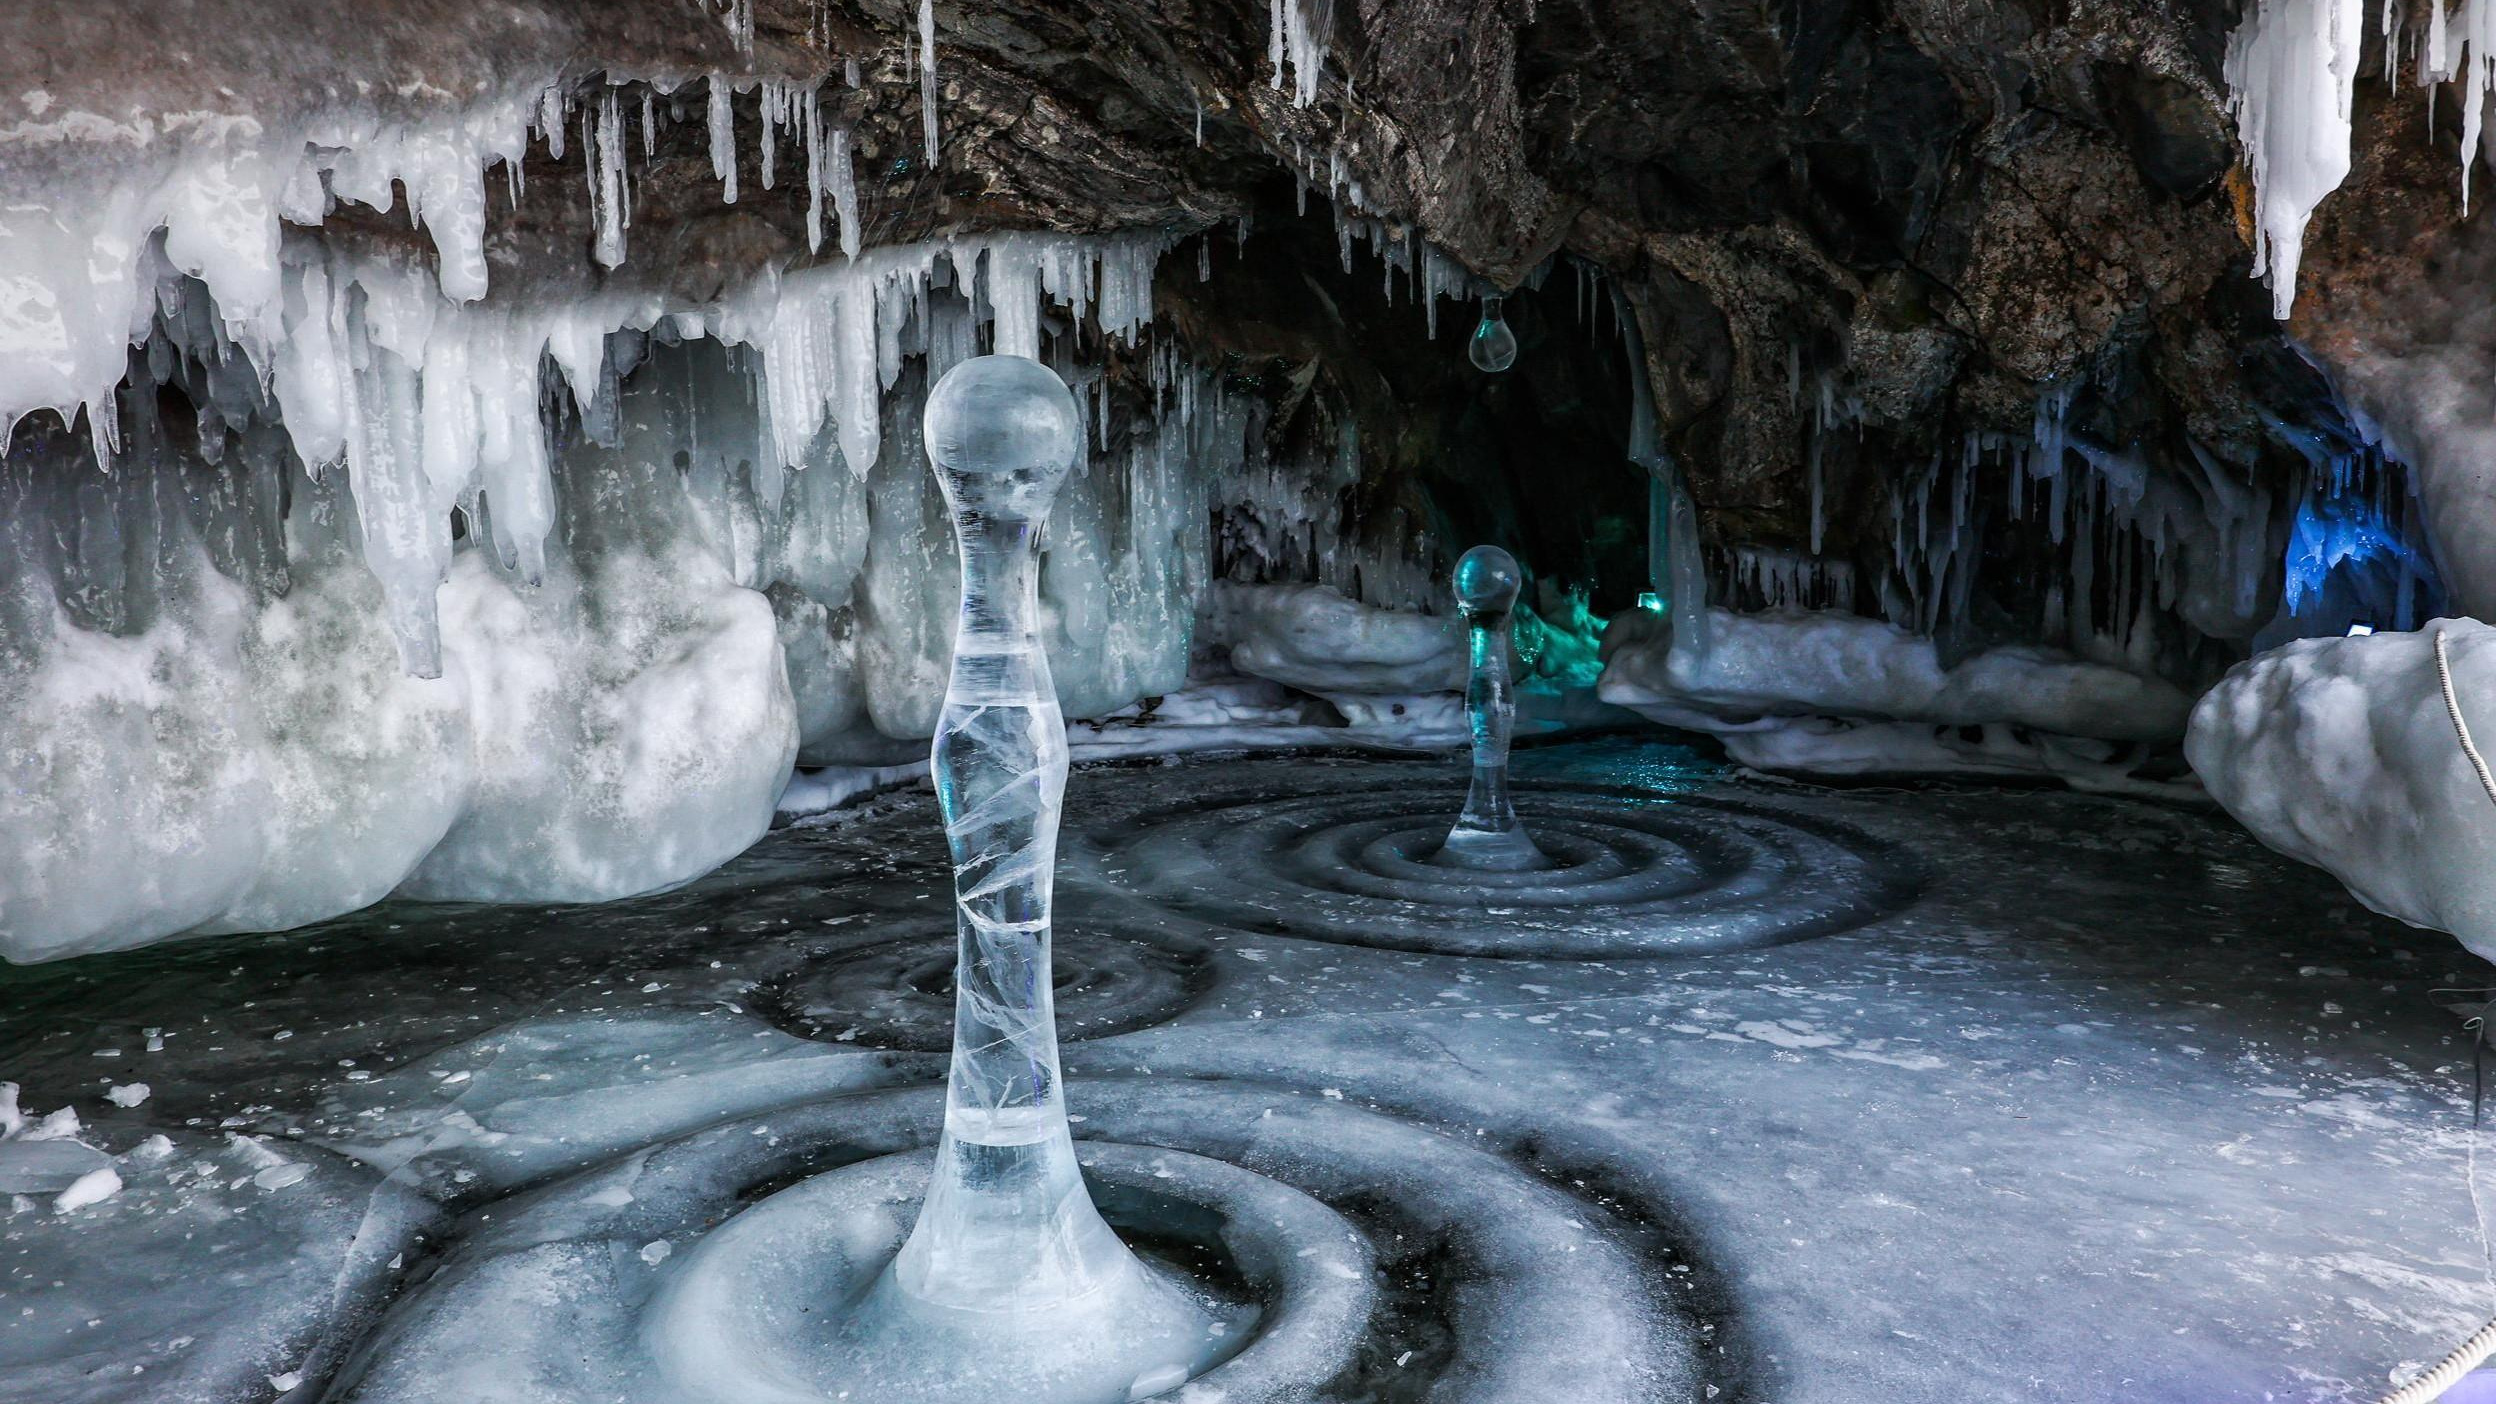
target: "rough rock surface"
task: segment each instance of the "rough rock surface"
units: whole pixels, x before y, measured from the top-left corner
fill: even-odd
[[[2249,287],[2226,176],[2236,156],[2214,76],[2229,16],[2217,0],[2070,6],[1919,0],[1767,7],[1714,0],[1336,0],[1317,100],[1299,107],[1266,58],[1269,9],[1250,0],[991,0],[935,6],[943,152],[934,170],[921,159],[912,6],[884,1],[756,0],[750,55],[709,0],[514,0],[486,7],[397,0],[347,13],[301,0],[192,0],[181,15],[120,3],[18,6],[0,20],[0,90],[43,95],[46,109],[168,125],[171,114],[249,113],[265,121],[346,90],[391,92],[409,113],[526,73],[625,74],[675,86],[711,71],[832,80],[830,120],[857,132],[863,222],[870,244],[1000,227],[1205,229],[1276,203],[1280,167],[1359,185],[1363,206],[1503,286],[1563,251],[1607,269],[1637,312],[1663,436],[1717,546],[1808,542],[1807,461],[1825,457],[1838,510],[1825,553],[1873,562],[1886,480],[1977,433],[2025,434],[2048,382],[2091,381],[2073,422],[2164,464],[2200,448],[2248,479],[2282,469],[2265,417],[2297,421],[2317,387],[2258,373],[2280,348]],[[633,258],[617,275],[700,293],[765,265],[803,259],[803,192],[788,183],[721,205],[696,121],[674,126],[635,175]],[[1288,266],[1252,265],[1287,381],[1322,378],[1376,444],[1419,397],[1368,394],[1419,347],[1346,344]],[[489,252],[498,296],[592,284],[590,211],[580,180],[539,146],[517,209],[495,204]],[[1554,560],[1548,568],[1616,594],[1637,554],[1636,487],[1617,492],[1610,563]],[[10,147],[10,164],[90,161],[112,138]],[[1387,454],[1362,493],[1445,502]],[[331,223],[329,238],[413,239],[401,217]],[[1480,382],[1444,376],[1420,393],[1445,403],[1476,393]],[[1614,464],[1566,465],[1579,493]],[[292,70],[323,75],[273,92],[268,76]],[[1255,333],[1208,324],[1207,349]],[[1824,380],[1842,420],[1814,410]]]

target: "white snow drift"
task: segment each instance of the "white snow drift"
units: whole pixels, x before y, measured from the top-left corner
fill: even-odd
[[[1745,765],[1831,774],[1926,772],[2055,776],[2086,787],[2126,787],[2123,754],[2133,744],[2171,740],[2181,734],[2192,700],[2161,679],[2035,647],[1996,648],[1945,668],[1932,639],[1884,622],[1835,612],[1792,610],[1752,615],[1709,609],[1701,648],[1675,645],[1676,630],[1661,616],[1637,611],[1618,617],[1607,635],[1600,699],[1665,724],[1713,733]]]
[[[1639,633],[1635,615],[1610,653],[1600,690],[1604,700],[1680,725],[1694,715],[1727,724],[1769,717],[1828,716],[1947,725],[2010,724],[2068,735],[2116,740],[2157,740],[2180,735],[2191,700],[2165,681],[2036,647],[1994,649],[1945,668],[1931,639],[1881,621],[1838,613],[1794,610],[1754,616],[1710,609],[1705,649],[1672,648],[1669,630]]]

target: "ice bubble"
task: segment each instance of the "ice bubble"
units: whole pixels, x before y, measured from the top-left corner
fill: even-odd
[[[1493,296],[1484,300],[1482,318],[1469,341],[1467,354],[1474,365],[1485,372],[1497,373],[1510,369],[1519,353],[1516,337],[1504,320],[1501,297]]]

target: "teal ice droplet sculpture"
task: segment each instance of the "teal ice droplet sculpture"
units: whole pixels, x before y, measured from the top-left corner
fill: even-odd
[[[1515,335],[1505,322],[1502,311],[1503,298],[1495,295],[1484,298],[1482,318],[1469,340],[1468,356],[1476,367],[1486,372],[1503,372],[1512,366],[1519,351]]]
[[[1497,546],[1481,544],[1461,557],[1453,576],[1454,593],[1468,625],[1471,672],[1466,701],[1473,762],[1471,784],[1465,806],[1435,860],[1443,865],[1494,871],[1522,871],[1547,867],[1551,864],[1518,823],[1508,792],[1508,757],[1515,713],[1509,634],[1511,614],[1524,581],[1515,557]]]

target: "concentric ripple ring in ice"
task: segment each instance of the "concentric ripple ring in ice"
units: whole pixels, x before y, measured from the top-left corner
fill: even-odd
[[[1446,1404],[1644,1404],[1707,1398],[1699,1330],[1672,1297],[1678,1285],[1638,1224],[1507,1157],[1498,1146],[1294,1088],[1224,1080],[1092,1079],[1083,1082],[1080,1156],[1101,1210],[1156,1271],[1202,1299],[1240,1339],[1193,1381],[1123,1381],[1105,1400],[1220,1398],[1226,1404],[1406,1397]],[[910,1089],[814,1102],[715,1127],[477,1211],[461,1223],[436,1270],[410,1289],[342,1377],[339,1397],[363,1404],[819,1404],[868,1398],[886,1363],[862,1357],[843,1324],[899,1243],[923,1188],[934,1091]],[[958,1352],[964,1366],[1080,1373],[1082,1340]],[[1032,1397],[969,1375],[952,1383],[964,1399]]]
[[[955,1010],[956,937],[948,927],[817,957],[755,992],[754,1008],[785,1031],[810,1040],[901,1051],[936,1052],[951,1048]],[[1195,1004],[1211,986],[1210,952],[1203,943],[1176,937],[1146,937],[1076,928],[1055,934],[1051,973],[1060,1042],[1107,1037],[1163,1023]]]
[[[1085,877],[1212,924],[1366,946],[1456,955],[1590,959],[1695,954],[1760,947],[1848,930],[1905,905],[1921,886],[1917,864],[1896,846],[1845,825],[1739,799],[1574,785],[1516,785],[1515,809],[1551,866],[1523,871],[1469,870],[1434,861],[1461,792],[1429,786],[1307,792],[1248,786],[1189,805],[1155,808],[1091,829],[1075,847]]]

